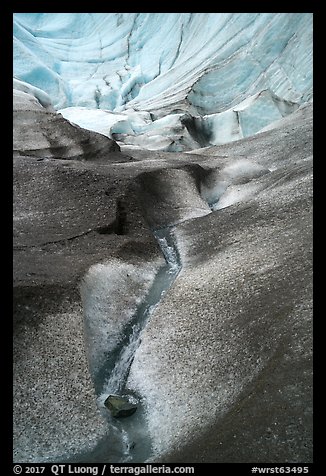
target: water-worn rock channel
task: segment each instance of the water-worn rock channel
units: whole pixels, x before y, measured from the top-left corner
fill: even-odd
[[[15,158],[15,198],[14,429],[14,462],[22,462],[137,462],[180,462],[311,461],[311,347],[312,288],[311,283],[311,177],[311,112],[301,114],[283,126],[222,148],[204,150],[207,157],[192,155],[151,157],[120,165]],[[108,380],[116,367],[110,356],[115,351],[117,359],[124,355],[116,343],[133,328],[129,324],[147,296],[164,260],[148,227],[163,228],[174,223],[173,229],[182,262],[182,270],[159,303],[139,337],[141,341],[127,374],[122,374],[122,394],[134,388],[142,398],[134,415],[123,419],[114,419],[106,407],[96,408],[96,396],[102,402],[112,392]],[[83,332],[83,315],[87,317],[91,333]],[[220,203],[213,212],[209,206],[220,195]],[[63,236],[63,224],[69,225]]]
[[[124,328],[123,337],[116,346],[110,351],[104,364],[97,373],[94,383],[99,405],[107,419],[108,427],[107,436],[100,441],[94,450],[74,456],[70,462],[111,462],[115,463],[130,462],[143,462],[150,456],[151,444],[146,427],[145,407],[142,401],[142,397],[129,389],[127,383],[129,372],[135,353],[141,342],[141,334],[156,307],[176,278],[181,268],[181,263],[173,233],[173,227],[160,228],[152,231],[160,247],[165,259],[165,263],[158,271],[148,293],[129,322]],[[116,418],[111,415],[109,410],[103,405],[109,395],[120,395],[127,398],[137,405],[137,411],[132,415],[125,418]]]
[[[99,442],[94,450],[74,457],[73,462],[143,462],[151,456],[151,443],[146,421],[145,406],[141,395],[136,394],[134,390],[128,388],[128,376],[136,352],[141,342],[141,336],[154,310],[173,283],[181,269],[181,261],[174,233],[174,225],[195,217],[205,215],[214,211],[222,195],[232,181],[240,176],[247,181],[254,176],[263,173],[260,166],[253,165],[248,161],[239,161],[235,166],[224,169],[232,176],[225,175],[228,180],[220,184],[221,179],[214,170],[206,171],[200,167],[189,167],[172,169],[146,174],[141,178],[142,192],[147,191],[143,200],[143,209],[146,213],[146,220],[151,229],[165,259],[165,264],[160,267],[149,290],[138,306],[135,312],[120,331],[120,336],[110,349],[106,348],[104,360],[102,354],[95,358],[96,370],[91,372],[99,407],[108,424],[107,435]],[[126,403],[127,407],[137,406],[135,413],[118,418],[117,411],[107,402],[113,398],[116,402],[121,398],[122,404]],[[179,216],[174,215],[175,211],[165,194],[155,204],[156,194],[163,189],[167,189],[180,209]],[[93,319],[96,305],[91,312],[85,313],[85,324],[86,338],[90,328],[94,327]],[[177,192],[181,179],[188,192],[181,196]],[[188,206],[197,202],[197,208],[195,212]],[[163,205],[166,214],[163,219],[160,209]],[[146,206],[148,200],[154,209],[149,210]],[[97,347],[97,339],[90,344]],[[201,185],[196,184],[196,175]],[[101,365],[98,358],[102,358]],[[154,223],[161,221],[159,225]],[[95,324],[100,326],[105,324]]]

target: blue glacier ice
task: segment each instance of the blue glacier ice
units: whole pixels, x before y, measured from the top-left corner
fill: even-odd
[[[312,13],[16,13],[14,17],[13,107],[14,365],[13,448],[15,462],[114,463],[157,462],[312,462],[312,356],[311,352],[312,282],[312,47]],[[132,395],[139,408],[132,418],[114,419],[104,404],[109,395],[118,393],[128,400]]]
[[[14,78],[39,88],[49,95],[55,108],[65,117],[81,126],[94,130],[126,144],[144,148],[176,151],[223,143],[251,135],[312,99],[312,14],[307,13],[25,13],[16,13],[14,17]],[[103,125],[103,114],[94,114],[94,109],[107,111],[107,126]],[[149,120],[144,121],[142,114],[150,113]],[[157,121],[167,116],[164,125]]]

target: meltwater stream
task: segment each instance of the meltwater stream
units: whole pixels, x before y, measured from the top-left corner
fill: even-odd
[[[108,426],[107,436],[102,439],[93,450],[70,458],[68,462],[109,463],[118,463],[129,462],[140,463],[145,461],[151,454],[151,443],[147,428],[144,405],[141,396],[127,388],[127,383],[129,372],[135,353],[141,342],[141,334],[154,310],[181,270],[181,263],[178,251],[176,246],[172,228],[168,227],[163,229],[152,231],[159,244],[166,262],[159,270],[148,293],[132,318],[124,329],[124,336],[115,349],[109,352],[105,363],[98,373],[94,383],[99,405],[103,414],[107,418]],[[137,403],[137,410],[133,415],[123,418],[115,418],[111,416],[110,411],[104,406],[104,402],[110,394],[126,396]]]

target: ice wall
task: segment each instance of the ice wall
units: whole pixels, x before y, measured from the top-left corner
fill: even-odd
[[[56,110],[74,106],[109,110],[121,113],[132,110],[151,112],[152,122],[170,114],[175,129],[175,114],[186,113],[198,119],[195,126],[203,140],[198,145],[218,144],[249,135],[285,115],[312,98],[312,13],[94,13],[16,13],[14,17],[14,76],[43,90],[51,97]],[[146,130],[128,135],[142,136],[140,146],[155,142],[155,136],[167,137],[167,130],[154,134]],[[179,121],[180,135],[187,135],[189,128]],[[197,147],[195,145],[181,140],[180,149]],[[240,117],[236,108],[244,104]],[[153,149],[162,148],[162,144],[154,145]],[[219,125],[222,120],[225,131]],[[132,140],[126,143],[138,143]]]

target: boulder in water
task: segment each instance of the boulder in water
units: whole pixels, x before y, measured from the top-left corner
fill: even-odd
[[[104,404],[110,411],[113,417],[118,418],[131,416],[137,409],[137,405],[129,401],[128,397],[124,396],[114,395],[109,395],[105,401]]]

